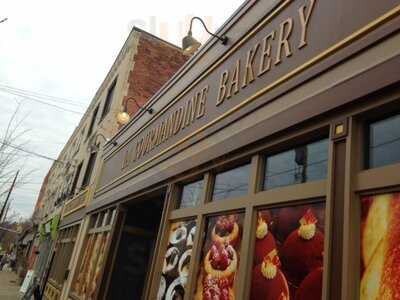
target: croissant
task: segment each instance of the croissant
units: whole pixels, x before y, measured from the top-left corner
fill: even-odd
[[[362,234],[362,254],[365,270],[363,274],[361,282],[360,297],[361,300],[400,300],[400,194],[388,194],[375,197],[368,212],[364,227]]]

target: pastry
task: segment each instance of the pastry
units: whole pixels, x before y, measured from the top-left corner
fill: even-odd
[[[180,253],[177,247],[170,247],[167,251],[165,255],[165,259],[164,260],[162,273],[168,276],[175,277],[178,275],[178,269],[177,271],[179,257]]]
[[[161,276],[159,288],[157,295],[157,300],[162,300],[166,291],[166,281],[164,277],[165,276]]]
[[[185,243],[187,236],[187,230],[183,223],[181,222],[177,223],[172,225],[174,226],[171,229],[170,239],[169,241],[171,245],[177,246],[181,244],[181,243]]]
[[[368,265],[371,258],[382,238],[388,229],[389,223],[390,203],[391,205],[392,195],[388,194],[380,195],[375,197],[373,201],[368,205],[369,207],[367,215],[365,220],[364,229],[362,233],[362,256],[365,268]],[[363,201],[364,206],[365,201]]]
[[[255,264],[261,264],[265,256],[273,250],[276,249],[276,245],[275,240],[272,234],[269,230],[268,224],[265,218],[261,213],[258,213],[258,216],[256,232],[255,253]]]
[[[178,277],[170,284],[166,292],[165,296],[165,300],[183,300],[184,296],[184,288],[181,282],[179,277]]]
[[[234,246],[238,243],[239,239],[239,227],[237,221],[237,215],[228,215],[226,216],[219,216],[215,225],[212,231],[212,240],[215,242],[226,243]]]
[[[184,287],[186,284],[187,279],[189,271],[189,267],[192,250],[191,248],[183,253],[179,260],[178,268],[179,274],[180,279],[181,277],[181,282]]]
[[[204,269],[206,273],[214,277],[219,278],[226,278],[232,281],[235,274],[237,268],[238,260],[237,255],[235,249],[231,245],[223,244],[219,242],[215,242],[212,246],[204,259]]]
[[[259,264],[254,267],[252,274],[251,296],[250,297],[251,300],[289,300],[289,289],[287,281],[285,276],[279,268],[280,262],[276,249],[265,256],[263,261]]]
[[[276,236],[282,243],[290,233],[298,227],[298,221],[306,212],[309,206],[293,206],[281,208],[277,211],[275,229]]]
[[[300,225],[298,229],[294,230],[287,238],[283,245],[281,250],[283,266],[292,283],[298,285],[309,272],[318,267],[322,267],[323,261],[324,236],[316,225],[317,221],[311,209],[308,209],[304,216],[299,221]]]
[[[381,237],[376,248],[373,252],[362,277],[360,291],[360,300],[378,300],[382,299],[389,300],[400,300],[400,294],[399,292],[400,288],[400,194],[396,194],[379,196],[375,198],[370,208],[368,215],[373,214],[378,214],[370,217],[375,219],[379,215],[386,218],[387,225],[378,227],[375,223],[367,221],[365,226],[363,239],[369,239],[375,243]],[[364,235],[368,234],[373,234],[373,238]],[[366,246],[363,241],[362,247]],[[370,226],[377,226],[371,229]],[[378,204],[374,202],[383,202]]]
[[[314,269],[310,274],[307,275],[300,285],[296,292],[295,300],[321,300],[322,298],[322,287],[323,273],[323,269],[322,267]]]
[[[187,238],[186,247],[193,247],[195,233],[196,231],[196,226],[193,226],[190,230]]]
[[[229,282],[226,278],[216,278],[210,275],[205,275],[203,279],[200,278],[198,282],[197,290],[196,294],[194,298],[196,300],[233,300],[235,299],[233,290]]]

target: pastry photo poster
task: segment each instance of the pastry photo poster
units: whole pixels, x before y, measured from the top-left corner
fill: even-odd
[[[258,213],[257,219],[255,245],[250,296],[250,300],[320,300],[322,296],[322,288],[324,241],[325,202],[318,202],[309,204],[261,210]]]
[[[244,215],[243,213],[230,214],[208,217],[205,237],[202,250],[201,263],[197,280],[196,290],[194,299],[199,300],[211,300],[215,299],[226,300],[231,300],[235,299],[234,290],[234,285],[236,277],[239,271],[238,269],[240,256],[240,248],[242,236],[242,230]]]
[[[400,193],[391,193],[371,196],[366,196],[361,199],[361,230],[360,235],[361,247],[360,251],[361,255],[361,275],[360,300],[399,299],[400,279]]]
[[[191,257],[194,238],[196,230],[196,224],[194,220],[176,222],[171,225],[168,244],[165,256],[163,262],[162,274],[158,292],[157,300],[168,300],[183,299],[188,275],[190,261]]]

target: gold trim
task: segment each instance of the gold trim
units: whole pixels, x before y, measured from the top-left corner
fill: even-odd
[[[149,121],[124,142],[119,145],[106,159],[107,160],[113,156],[122,148],[137,136],[158,119],[158,117],[166,111],[176,103],[192,89],[196,85],[207,76],[214,70],[234,52],[250,38],[255,34],[268,22],[278,13],[294,0],[286,0],[259,24],[236,44],[207,70],[196,80],[194,81],[172,101],[162,109],[155,114]]]
[[[132,173],[147,164],[161,156],[165,153],[178,146],[199,133],[235,112],[256,99],[263,94],[284,83],[298,74],[338,51],[357,39],[361,38],[364,35],[372,31],[384,23],[390,20],[400,14],[400,4],[386,13],[350,35],[313,58],[302,65],[296,68],[269,85],[266,86],[248,98],[210,122],[206,124],[182,139],[174,144],[168,147],[134,168],[116,178],[96,191],[96,193],[101,193],[105,189],[116,182]],[[121,145],[121,147],[125,145],[140,133],[140,131],[125,143]],[[283,6],[291,1],[287,1],[281,5],[277,10]],[[262,22],[255,30],[262,24],[266,22]],[[254,30],[249,34],[253,34]],[[223,59],[227,56],[225,55],[222,59]],[[214,66],[210,68],[212,70]],[[172,104],[176,102],[175,100]]]
[[[76,207],[71,210],[64,213],[64,211],[63,210],[62,217],[63,218],[79,210],[87,205],[89,201],[90,197],[92,193],[91,192],[93,189],[89,187],[75,197],[71,199],[67,202],[64,205],[64,210],[66,206],[82,195],[84,195],[84,199],[85,198],[82,204]],[[86,195],[83,194],[87,193],[86,194]]]

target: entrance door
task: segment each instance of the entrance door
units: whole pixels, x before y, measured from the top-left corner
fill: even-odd
[[[163,208],[163,196],[155,200],[147,200],[131,206],[128,209],[119,244],[110,284],[106,299],[141,299],[153,254]]]

